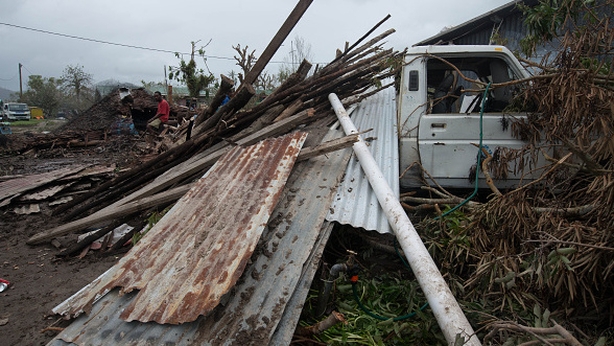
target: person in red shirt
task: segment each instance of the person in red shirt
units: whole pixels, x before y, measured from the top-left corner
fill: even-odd
[[[161,125],[167,123],[169,119],[170,109],[168,102],[164,99],[159,91],[154,92],[154,97],[158,103],[157,113],[153,118],[148,121],[147,126],[147,131],[151,133],[155,133],[161,130]]]

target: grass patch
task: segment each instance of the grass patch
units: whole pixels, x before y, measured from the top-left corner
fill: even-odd
[[[11,127],[29,127],[36,126],[47,121],[46,119],[32,119],[30,120],[25,120],[11,121],[10,124]]]

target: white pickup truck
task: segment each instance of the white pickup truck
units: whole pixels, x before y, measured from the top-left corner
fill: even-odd
[[[441,186],[456,188],[473,188],[480,136],[484,148],[490,155],[503,148],[519,149],[527,143],[512,136],[510,125],[514,118],[525,117],[522,113],[503,112],[504,108],[510,103],[515,85],[490,87],[488,94],[484,93],[487,83],[497,84],[528,77],[528,73],[510,51],[502,46],[452,45],[420,46],[409,48],[406,55],[397,98],[397,113],[400,159],[401,187],[409,188],[421,185],[422,171],[416,163],[420,163],[425,171]],[[514,172],[513,164],[509,163],[506,179],[495,179],[495,185],[501,188],[517,186],[519,182],[535,179],[539,171]],[[484,84],[472,82],[460,76],[459,72],[470,80],[483,82]],[[487,187],[481,174],[480,187]],[[484,109],[480,109],[485,96]]]
[[[2,111],[2,115],[3,119],[8,120],[30,120],[31,116],[29,106],[25,103],[20,103],[8,102],[3,104]]]

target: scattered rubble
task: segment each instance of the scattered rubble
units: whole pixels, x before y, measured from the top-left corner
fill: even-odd
[[[390,61],[400,56],[398,52],[381,49],[381,41],[395,31],[389,30],[375,38],[341,54],[336,61],[308,76],[312,64],[304,60],[296,73],[278,90],[250,109],[245,107],[255,93],[250,84],[241,85],[228,103],[220,107],[214,102],[200,113],[188,139],[186,122],[179,121],[178,136],[165,136],[171,140],[163,152],[125,170],[117,166],[108,167],[103,175],[79,176],[78,172],[50,173],[40,178],[40,187],[7,191],[2,199],[5,210],[34,201],[49,201],[45,207],[57,218],[61,216],[65,223],[45,228],[30,237],[28,244],[56,244],[65,253],[86,255],[92,248],[92,242],[102,239],[100,252],[109,252],[105,234],[136,217],[167,208],[184,195],[189,196],[201,177],[223,156],[228,163],[242,167],[243,160],[235,160],[236,145],[246,148],[300,129],[308,136],[303,149],[295,154],[301,168],[294,174],[308,174],[301,177],[318,177],[324,169],[330,170],[333,178],[319,177],[324,180],[311,183],[303,178],[292,178],[293,185],[275,193],[282,201],[280,205],[294,207],[288,211],[280,210],[270,223],[255,222],[266,231],[244,240],[258,247],[245,271],[253,278],[271,275],[279,280],[278,287],[283,287],[267,305],[256,303],[270,314],[257,337],[264,342],[271,338],[293,291],[307,258],[320,258],[327,238],[320,238],[321,230],[334,189],[344,170],[344,163],[350,158],[347,151],[336,160],[330,160],[331,153],[349,146],[358,138],[354,136],[323,138],[335,118],[326,97],[332,92],[351,102],[357,102],[371,93],[374,85],[391,86],[381,82],[396,73]],[[88,110],[47,137],[32,136],[19,148],[12,147],[13,151],[30,152],[90,146],[105,148],[111,135],[127,126],[118,126],[118,121],[131,118],[137,130],[155,111],[155,104],[144,91],[136,89],[128,97],[119,90],[113,92]],[[243,309],[254,287],[240,286],[244,293],[231,303],[226,295],[222,305],[232,304],[233,316],[241,320],[240,311],[254,313]],[[192,317],[186,317],[182,309],[171,323],[191,322],[196,317],[209,314],[219,304],[215,303]],[[76,193],[68,203],[57,204],[69,200],[62,193],[73,186],[85,186],[85,180],[94,177],[99,180]],[[216,325],[208,330],[221,332],[230,325],[248,332],[241,323],[218,322],[208,317],[207,323]],[[317,211],[316,220],[293,220],[308,203]],[[57,239],[72,238],[93,228],[98,229],[72,247]],[[237,281],[252,253],[247,250],[238,268],[227,275]],[[302,290],[308,288],[317,266],[310,265],[308,272],[303,273]],[[294,331],[300,311],[293,308],[292,316],[283,319],[291,322],[288,330]],[[299,188],[308,195],[297,200],[298,185],[315,183],[319,188]],[[261,169],[267,178],[281,167],[265,164]],[[292,236],[284,237],[293,224],[299,226],[306,221],[311,229],[297,228]],[[285,263],[266,270],[270,256]],[[245,217],[256,213],[262,202],[245,209]],[[247,203],[256,197],[250,189],[241,195]],[[199,217],[196,210],[176,221]],[[208,336],[201,334],[203,340],[220,337],[218,332]],[[179,270],[190,272],[193,268],[189,262]],[[292,245],[301,238],[301,252]],[[175,110],[176,119],[182,119],[181,110]],[[212,195],[205,203],[216,205]],[[237,196],[225,202],[233,203],[241,199]],[[115,242],[121,246],[127,242],[123,239]],[[4,181],[7,186],[20,181]],[[130,134],[120,134],[118,138],[130,137]],[[281,212],[289,213],[279,220]],[[258,267],[251,265],[258,258]],[[226,195],[221,190],[215,196]],[[133,227],[137,232],[143,225]],[[124,287],[126,293],[134,288]],[[21,181],[26,181],[32,177],[23,177]],[[294,304],[301,304],[301,297]],[[266,56],[258,60],[266,62]],[[187,292],[191,296],[199,292]],[[152,315],[152,320],[160,319]]]

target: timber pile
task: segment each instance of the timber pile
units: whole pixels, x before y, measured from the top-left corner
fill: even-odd
[[[250,83],[241,84],[229,102],[220,108],[214,101],[233,86],[224,76],[222,86],[208,109],[203,110],[199,115],[191,132],[191,137],[137,168],[130,170],[54,211],[55,215],[65,215],[65,221],[69,221],[78,216],[83,218],[48,231],[37,234],[28,240],[28,244],[37,244],[49,241],[57,236],[84,229],[93,225],[103,226],[111,220],[117,221],[151,208],[164,206],[177,200],[188,190],[191,183],[200,177],[227,151],[230,145],[250,145],[266,138],[281,135],[311,123],[320,128],[334,122],[335,117],[327,98],[329,93],[335,93],[347,103],[357,102],[372,94],[375,86],[385,88],[383,81],[397,74],[394,62],[402,58],[402,54],[391,49],[387,50],[382,49],[382,40],[393,33],[391,29],[363,44],[354,49],[348,49],[334,61],[308,76],[312,64],[304,60],[295,73],[272,94],[251,109],[243,109],[255,93]],[[316,147],[313,152],[324,149]]]

